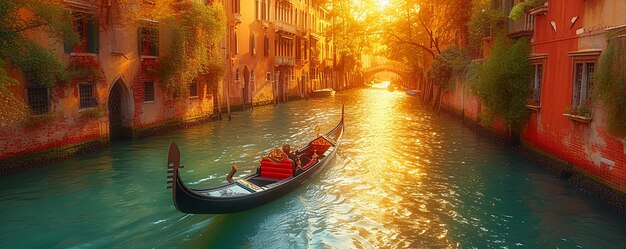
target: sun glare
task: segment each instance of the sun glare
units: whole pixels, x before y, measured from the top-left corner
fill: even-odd
[[[390,6],[390,4],[389,0],[378,0],[378,6],[381,8],[385,8],[389,6]]]

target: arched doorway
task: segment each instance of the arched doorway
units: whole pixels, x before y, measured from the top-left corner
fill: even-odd
[[[113,85],[110,90],[107,104],[108,108],[109,128],[109,133],[111,140],[123,138],[128,138],[132,137],[132,129],[129,123],[129,98],[127,97],[129,92],[121,78],[119,78]]]
[[[243,102],[244,108],[248,106],[251,102],[250,97],[250,72],[247,66],[245,66],[244,69],[243,75],[244,79],[243,92]]]

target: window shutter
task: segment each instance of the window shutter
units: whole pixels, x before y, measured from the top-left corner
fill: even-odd
[[[160,55],[159,54],[159,31],[158,27],[154,27],[151,33],[151,39],[150,44],[151,48],[151,55],[156,56]]]
[[[143,27],[139,27],[137,33],[138,31],[138,37],[137,41],[138,45],[138,54],[139,56],[143,55],[143,46],[144,40],[143,29],[144,29]]]
[[[99,32],[97,20],[91,19],[90,18],[87,22],[87,52],[92,53],[98,53],[99,51],[99,47],[98,34]]]
[[[64,52],[67,53],[71,53],[72,51],[72,49],[73,45],[68,42],[66,38],[64,41]]]

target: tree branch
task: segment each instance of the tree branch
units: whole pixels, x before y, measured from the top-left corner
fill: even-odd
[[[436,55],[434,51],[433,51],[429,48],[423,45],[413,41],[408,40],[404,40],[399,37],[396,34],[392,33],[388,33],[396,39],[398,44],[405,44],[414,46],[424,50],[429,53],[432,57],[433,58],[435,58]]]

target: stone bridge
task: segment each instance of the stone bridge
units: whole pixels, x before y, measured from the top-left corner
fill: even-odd
[[[408,82],[411,79],[409,71],[404,64],[397,62],[387,62],[383,64],[375,64],[370,67],[363,68],[363,78],[364,82],[371,82],[375,74],[386,71],[392,72],[398,75],[404,82]]]

